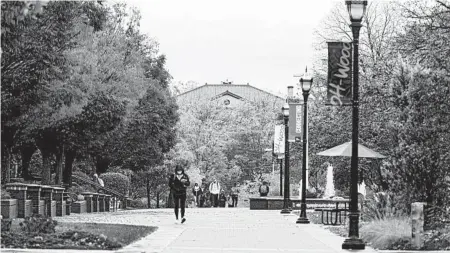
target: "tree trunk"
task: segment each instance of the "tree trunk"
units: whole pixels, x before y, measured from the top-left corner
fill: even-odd
[[[72,174],[73,168],[72,168],[76,153],[74,150],[69,149],[65,149],[64,152],[64,158],[65,158],[63,174],[63,184],[68,185],[70,188],[72,185]]]
[[[51,180],[52,167],[51,164],[51,156],[56,152],[55,147],[56,149],[56,137],[55,139],[56,134],[53,130],[49,129],[50,130],[44,130],[40,136],[35,139],[35,141],[36,145],[41,152],[42,158],[43,164],[42,162],[43,167],[42,172],[42,181],[41,183],[45,185],[49,185],[52,183]]]
[[[29,171],[29,166],[33,155],[37,149],[37,147],[33,144],[29,144],[31,145],[26,145],[21,149],[22,169],[22,178],[23,176],[24,180],[28,180],[32,179],[31,173]]]
[[[11,153],[12,149],[9,147],[8,146],[5,150],[5,157],[6,159],[5,164],[5,168],[4,181],[5,183],[9,183],[10,182],[11,166],[11,157],[12,157]]]
[[[51,169],[50,158],[52,153],[48,150],[44,149],[41,149],[42,158],[43,162],[42,179],[42,184],[45,185],[50,185],[51,183]]]
[[[56,163],[55,180],[55,184],[57,185],[61,185],[62,183],[63,163],[64,150],[64,146],[63,144],[59,146],[56,149],[55,156],[56,154]]]
[[[148,208],[151,208],[151,203],[150,188],[150,180],[148,179],[148,175],[146,178],[146,183],[147,195],[148,205],[147,203]]]
[[[101,174],[106,172],[109,167],[109,166],[111,162],[109,158],[100,156],[101,155],[97,155],[95,158],[95,170],[97,170],[93,173]]]
[[[159,202],[160,200],[160,192],[158,191],[156,195],[156,208],[160,208]]]

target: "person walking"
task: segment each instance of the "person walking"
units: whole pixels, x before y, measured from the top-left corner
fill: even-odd
[[[195,204],[198,208],[200,205],[200,199],[202,195],[202,190],[198,184],[199,183],[195,183],[194,188],[193,186],[192,192],[194,196],[195,202]]]
[[[201,188],[200,187],[201,191],[199,206],[202,207],[203,207],[207,198],[207,187],[205,183],[202,183]]]
[[[186,189],[190,184],[189,178],[187,174],[185,174],[183,167],[180,165],[176,165],[175,174],[171,175],[169,182],[169,186],[173,193],[175,217],[178,224],[179,210],[181,208],[181,223],[183,224],[186,220],[185,216],[186,198]]]
[[[93,176],[93,181],[100,186],[95,186],[96,191],[99,193],[104,193],[103,186],[104,188],[104,181],[100,178],[99,178],[98,174],[95,173]]]
[[[226,199],[227,201],[225,193],[223,189],[221,189],[219,196],[219,207],[226,207]]]
[[[237,183],[234,183],[234,185],[231,189],[231,193],[232,205],[233,207],[237,207],[238,201],[238,195],[240,190],[239,189],[237,186]]]
[[[219,201],[219,194],[221,190],[221,187],[218,181],[214,178],[213,182],[209,185],[209,190],[211,197],[211,207],[218,207]]]

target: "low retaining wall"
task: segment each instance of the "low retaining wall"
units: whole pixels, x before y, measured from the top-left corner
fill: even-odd
[[[279,197],[273,196],[275,197],[259,197],[249,198],[250,202],[250,210],[279,210],[283,209],[284,200],[283,197]],[[330,199],[310,198],[306,198],[307,209],[326,208],[332,208],[336,207],[336,202]],[[292,209],[300,209],[301,199],[297,197],[291,197],[290,200]]]

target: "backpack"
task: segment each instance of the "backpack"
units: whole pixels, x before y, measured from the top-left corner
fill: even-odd
[[[267,185],[262,185],[260,188],[260,193],[268,193],[269,190]]]

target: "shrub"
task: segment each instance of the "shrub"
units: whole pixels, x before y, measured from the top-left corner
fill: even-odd
[[[424,227],[425,227],[425,230],[437,230],[441,228],[443,228],[447,225],[450,224],[450,212],[441,207],[434,205],[430,204],[425,206],[425,211],[424,209],[426,223]]]
[[[6,232],[10,231],[12,222],[12,219],[1,219],[1,232]]]
[[[83,192],[96,192],[96,190],[93,186],[89,185],[79,185],[74,183],[68,190],[69,195],[72,200],[76,201],[79,194]]]
[[[5,191],[7,190],[3,188],[1,188],[1,199],[9,199],[11,198],[9,192]]]
[[[384,218],[394,217],[403,213],[395,208],[395,201],[393,201],[393,197],[389,194],[384,192],[379,192],[374,194],[369,198],[364,201],[362,211],[362,219],[367,221],[383,219]]]
[[[50,217],[43,217],[42,215],[36,214],[31,215],[33,216],[27,217],[26,217],[24,221],[19,224],[24,232],[31,233],[39,233],[37,234],[43,233],[47,234],[50,233],[54,233],[57,222]]]
[[[429,231],[425,231],[424,236],[424,244],[421,250],[450,250],[450,226],[443,227]]]
[[[130,205],[130,207],[135,208],[147,208],[147,202],[145,198],[141,198],[139,199],[135,199],[131,200]]]
[[[75,171],[74,170],[73,175],[75,175],[84,179],[88,180],[93,181],[93,178],[90,176],[80,171]]]
[[[106,187],[116,191],[122,194],[127,195],[130,184],[128,177],[120,173],[108,172],[110,173],[105,173],[101,175],[102,180],[103,179],[105,186]]]
[[[360,229],[362,239],[371,244],[372,247],[378,249],[390,249],[394,244],[398,244],[399,241],[409,241],[411,236],[412,231],[411,224],[410,217],[398,216],[396,217],[384,217],[380,219],[375,219],[363,225]]]

